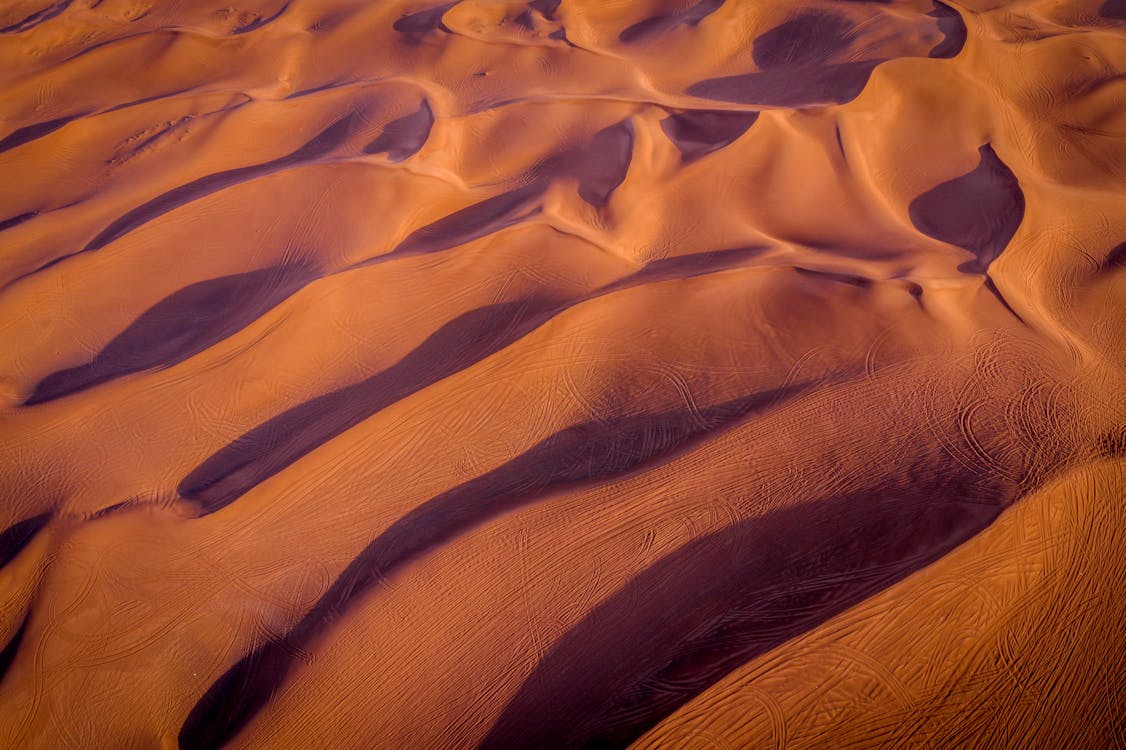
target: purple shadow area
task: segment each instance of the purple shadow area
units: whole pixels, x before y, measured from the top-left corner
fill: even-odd
[[[43,529],[51,519],[52,514],[48,512],[17,522],[0,533],[0,569],[9,563],[30,543],[31,539]]]
[[[222,448],[189,473],[177,487],[180,495],[198,503],[201,514],[215,513],[264,480],[285,469],[304,456],[388,406],[493,354],[541,324],[558,305],[552,300],[532,298],[502,303],[464,313],[441,327],[396,364],[360,382],[311,399],[272,418]]]
[[[277,12],[270,16],[257,19],[243,26],[236,28],[231,35],[242,35],[254,31],[271,23],[280,17],[290,7],[290,2],[286,2]]]
[[[428,139],[434,120],[433,113],[428,101],[424,99],[418,111],[388,123],[377,138],[363,148],[363,152],[367,154],[387,153],[389,161],[400,162],[418,152]]]
[[[872,280],[864,276],[811,269],[795,266],[794,269],[799,274],[831,281],[865,289],[872,287]]]
[[[847,103],[858,96],[866,85],[871,73],[882,60],[870,60],[838,64],[775,69],[705,80],[692,85],[686,91],[691,95],[715,100],[757,105],[789,107]]]
[[[555,18],[555,13],[560,3],[560,0],[534,0],[528,4],[527,8],[514,19],[514,23],[523,28],[532,30],[535,26],[532,15],[533,10],[537,12],[545,19],[552,22]]]
[[[84,112],[22,127],[14,131],[0,141],[0,153],[15,148],[33,140],[43,137],[58,130],[69,123],[84,116]]]
[[[725,147],[739,138],[755,123],[759,116],[757,112],[734,112],[699,110],[692,110],[673,114],[661,122],[661,128],[681,153],[683,162],[692,161]]]
[[[702,0],[696,4],[684,10],[659,15],[639,22],[622,31],[618,39],[625,43],[630,43],[640,41],[663,34],[677,27],[684,25],[694,26],[724,5],[724,0]]]
[[[604,206],[613,192],[624,180],[631,162],[633,145],[633,128],[628,119],[597,132],[586,147],[556,162],[559,173],[578,179],[578,193],[583,200],[596,207]]]
[[[414,231],[399,244],[390,254],[363,263],[381,262],[392,256],[436,252],[460,245],[501,230],[526,218],[527,214],[539,210],[536,201],[546,188],[546,183],[540,180],[477,203],[448,215]]]
[[[864,492],[826,497],[744,521],[688,544],[659,561],[600,604],[553,645],[504,710],[480,748],[624,748],[670,714],[744,663],[815,627],[936,560],[990,525],[1015,496],[1016,487],[984,482],[973,473],[937,472],[924,480],[898,482]]]
[[[960,265],[958,270],[968,273],[985,273],[991,263],[999,256],[1020,226],[1024,214],[1025,200],[1016,177],[996,155],[988,143],[979,148],[980,162],[974,170],[962,176],[943,183],[916,198],[909,206],[909,217],[916,228],[925,235],[972,252],[977,258]]]
[[[929,53],[930,58],[953,58],[961,51],[966,41],[968,32],[963,19],[957,11],[944,3],[934,0],[934,10],[927,14],[937,19],[937,26],[944,36],[943,41],[936,45]]]
[[[48,512],[18,522],[0,533],[0,569],[12,561],[51,520],[52,514]],[[30,617],[28,612],[18,629],[0,652],[0,683],[4,679],[13,661],[25,634]]]
[[[36,210],[34,211],[26,212],[2,221],[0,221],[0,231],[3,231],[23,223],[39,215],[40,211]]]
[[[121,333],[109,342],[89,363],[53,373],[42,380],[24,404],[28,406],[53,400],[132,373],[173,366],[225,339],[253,322],[320,275],[315,268],[295,264],[269,268],[207,280],[186,287],[170,295],[143,313]]]
[[[845,103],[855,98],[865,87],[872,71],[881,60],[852,61],[836,63],[830,61],[845,54],[857,35],[855,25],[843,15],[818,11],[804,11],[760,35],[753,43],[752,56],[760,71],[705,80],[688,87],[690,95],[722,101],[788,107]]]
[[[756,65],[763,70],[778,68],[803,67],[826,64],[834,57],[846,51],[856,37],[855,25],[846,17],[838,14],[819,11],[803,11],[757,37],[753,42],[752,57]]]
[[[1106,0],[1101,6],[1098,11],[1101,16],[1108,19],[1122,20],[1126,20],[1126,0]]]
[[[556,433],[505,464],[425,502],[395,522],[356,557],[309,612],[284,636],[256,647],[216,681],[194,707],[179,734],[180,748],[218,748],[227,742],[272,699],[299,660],[294,656],[308,649],[349,607],[407,564],[489,520],[539,500],[546,490],[619,476],[686,446],[706,433],[800,392],[806,386],[793,386],[788,389],[759,393],[693,412],[679,411],[579,424]]]
[[[362,125],[362,117],[357,113],[349,113],[323,130],[300,148],[288,155],[265,163],[228,170],[203,177],[175,188],[137,207],[115,220],[90,241],[79,253],[97,250],[148,222],[186,204],[237,184],[323,157],[338,147],[355,131]]]
[[[74,0],[59,0],[59,1],[40,10],[32,13],[20,21],[0,29],[0,34],[8,34],[17,33],[29,30],[43,23],[60,15],[70,7]]]
[[[760,70],[750,73],[709,79],[692,84],[686,91],[690,95],[716,100],[769,106],[790,107],[846,103],[856,98],[864,89],[872,72],[884,59],[850,60],[848,52],[857,38],[857,28],[851,20],[839,14],[820,11],[803,11],[759,36],[753,43],[752,57]],[[929,15],[935,18],[945,39],[928,52],[930,57],[952,57],[960,51],[966,40],[966,28],[958,11],[936,1],[935,8]]]
[[[30,611],[25,616],[20,626],[6,645],[0,652],[0,682],[1,684],[15,658],[25,634],[30,620]]]
[[[1121,268],[1126,268],[1126,241],[1118,245],[1110,251],[1107,257],[1101,267],[1101,270],[1106,271]]]
[[[446,12],[457,5],[456,1],[402,16],[394,22],[393,29],[402,34],[409,44],[419,44],[427,34],[433,31],[449,32],[448,28],[443,24],[442,19]]]

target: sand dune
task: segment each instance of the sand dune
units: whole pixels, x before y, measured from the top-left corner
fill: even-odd
[[[0,6],[0,696],[0,747],[646,748],[1125,747],[1122,517],[1126,472],[1126,6],[1116,0],[801,0],[385,0],[199,0],[14,0]]]

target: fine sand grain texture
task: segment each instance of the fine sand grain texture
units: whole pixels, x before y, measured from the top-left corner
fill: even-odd
[[[733,750],[745,748],[1126,748],[1126,3],[1115,0],[244,0],[8,0],[0,15],[0,748],[608,748]]]

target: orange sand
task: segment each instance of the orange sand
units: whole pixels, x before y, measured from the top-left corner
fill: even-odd
[[[14,0],[0,5],[0,697],[2,748],[525,748],[1126,747],[1126,559],[1126,4],[1117,0],[871,0],[459,0],[251,0],[234,7],[212,0]]]

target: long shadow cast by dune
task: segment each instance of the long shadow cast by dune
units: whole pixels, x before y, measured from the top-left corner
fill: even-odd
[[[315,269],[307,265],[292,264],[212,279],[190,285],[170,295],[146,311],[110,342],[87,364],[55,372],[42,379],[24,405],[35,405],[92,387],[132,373],[173,366],[210,347],[242,329],[282,302],[319,275]]]
[[[622,748],[741,664],[816,626],[937,559],[988,526],[1015,496],[1015,487],[975,482],[970,474],[913,486],[907,483],[821,499],[739,522],[724,530],[689,543],[640,574],[569,630],[549,651],[511,699],[481,748]]]
[[[1122,242],[1115,247],[1108,253],[1107,257],[1100,266],[1099,270],[1104,272],[1120,268],[1126,268],[1126,242]]]
[[[41,24],[58,16],[67,10],[72,4],[74,0],[58,0],[58,1],[30,14],[19,21],[6,27],[0,29],[0,34],[20,33],[34,28]]]
[[[287,155],[268,162],[224,171],[205,176],[175,188],[133,209],[115,220],[90,241],[79,253],[97,250],[142,225],[181,206],[242,182],[321,158],[340,146],[350,135],[362,126],[363,120],[361,113],[353,112],[342,117],[324,129],[301,147]]]
[[[291,3],[287,1],[281,5],[277,11],[270,15],[256,18],[248,23],[233,30],[231,35],[241,35],[249,33],[266,26],[272,23],[282,16],[288,9]]]
[[[391,525],[353,560],[305,617],[283,637],[256,647],[215,682],[193,709],[178,736],[182,748],[216,748],[228,741],[270,701],[293,667],[296,657],[355,601],[404,565],[488,520],[540,499],[547,490],[617,476],[685,447],[687,443],[740,418],[804,391],[806,385],[793,385],[784,390],[762,392],[697,411],[679,411],[580,424],[558,432],[502,466],[425,502]]]
[[[9,564],[51,520],[52,514],[48,512],[28,518],[14,524],[0,533],[0,569]],[[27,629],[31,613],[26,613],[20,626],[0,652],[0,683],[4,679],[16,655]]]
[[[760,35],[753,43],[752,56],[760,71],[704,80],[691,85],[687,90],[690,95],[721,101],[784,107],[799,107],[820,104],[843,104],[855,99],[865,88],[873,70],[888,58],[849,59],[848,52],[857,40],[859,31],[855,24],[845,16],[830,12],[807,10]],[[954,57],[961,49],[966,39],[966,29],[960,15],[948,6],[936,1],[931,14],[945,38],[927,54],[933,58]]]
[[[198,503],[204,515],[222,509],[253,487],[387,406],[504,348],[554,316],[583,301],[623,289],[673,278],[700,275],[734,268],[764,251],[763,247],[731,249],[658,260],[631,275],[580,298],[564,302],[532,298],[485,307],[464,314],[445,324],[395,365],[360,382],[309,400],[263,423],[209,457],[179,483],[179,494]]]
[[[769,246],[746,246],[663,258],[652,260],[637,272],[607,286],[600,292],[605,293],[635,286],[675,279],[685,279],[738,268],[769,250]]]
[[[1119,20],[1126,20],[1126,0],[1107,0],[1099,7],[1099,14],[1105,18]]]
[[[927,14],[936,19],[936,23],[939,29],[944,35],[944,39],[935,46],[929,53],[929,57],[940,59],[952,58],[958,55],[964,46],[969,32],[962,17],[958,11],[942,2],[934,0],[934,10]]]
[[[18,555],[37,533],[41,531],[51,519],[52,514],[48,512],[28,518],[14,524],[0,533],[0,568],[4,567]]]
[[[427,100],[423,99],[418,111],[395,120],[386,125],[380,135],[362,150],[367,154],[386,153],[389,160],[393,162],[400,162],[418,152],[427,140],[434,122],[433,112]]]
[[[522,221],[542,210],[537,201],[554,178],[569,177],[577,180],[579,196],[595,207],[603,207],[613,192],[624,180],[632,158],[633,130],[629,121],[623,121],[598,131],[584,147],[570,150],[549,159],[539,166],[523,185],[456,211],[414,231],[389,253],[356,263],[351,268],[378,264],[401,255],[415,255],[442,251],[497,232]],[[420,124],[414,121],[410,127],[417,128]]]
[[[521,221],[539,210],[534,203],[547,187],[545,180],[537,180],[523,186],[484,200],[448,215],[414,231],[388,254],[357,263],[356,267],[379,263],[396,256],[431,253],[451,248],[497,232]]]
[[[555,20],[555,14],[562,0],[533,0],[528,4],[526,9],[515,18],[513,22],[522,28],[528,29],[532,29],[536,26],[533,21],[532,11],[536,11],[545,19],[549,21]]]
[[[753,43],[752,58],[760,70],[756,72],[701,81],[689,87],[688,94],[717,100],[778,106],[799,106],[817,103],[843,103],[856,97],[864,87],[872,70],[882,60],[849,61],[833,64],[832,59],[845,53],[857,35],[855,24],[845,16],[830,12],[807,10],[798,13],[793,17],[760,35]]]
[[[822,104],[839,104],[846,103],[857,97],[866,85],[871,73],[882,60],[868,60],[830,65],[787,68],[705,80],[690,86],[687,91],[690,95],[714,100],[756,105],[785,107],[798,107]]]
[[[979,148],[980,162],[973,171],[943,183],[916,198],[909,206],[909,218],[919,231],[935,239],[957,246],[974,254],[976,259],[961,264],[957,270],[967,273],[984,273],[1009,243],[1024,218],[1025,200],[1016,177],[987,143]]]
[[[426,35],[433,31],[450,32],[442,21],[443,16],[458,3],[455,1],[405,15],[396,20],[391,27],[402,35],[409,45],[418,45]]]
[[[748,113],[700,110],[690,110],[672,114],[661,122],[662,129],[679,151],[684,162],[690,162],[727,146],[743,135],[758,119],[759,113],[755,112]]]
[[[46,136],[60,129],[71,122],[85,116],[85,112],[21,127],[0,140],[0,153],[17,147],[29,142]]]
[[[472,310],[445,324],[393,366],[362,381],[307,401],[265,422],[211,456],[184,478],[177,489],[182,496],[198,502],[202,513],[212,513],[224,507],[251,488],[382,409],[420,390],[503,348],[540,324],[558,304],[548,299],[528,298]]]
[[[12,664],[19,649],[26,632],[30,618],[30,611],[25,616],[20,626],[2,650],[0,650],[0,684],[7,674]]]
[[[23,213],[4,220],[0,220],[0,231],[3,231],[21,224],[39,215],[40,211],[36,210]]]
[[[619,36],[619,40],[626,43],[636,42],[662,34],[682,25],[695,26],[724,5],[724,0],[699,0],[701,1],[684,10],[659,15],[639,22],[622,31]]]
[[[578,191],[581,198],[591,205],[598,207],[604,206],[613,192],[625,179],[631,162],[634,136],[633,127],[628,119],[601,130],[594,135],[588,144],[574,155],[566,157],[567,164],[560,169],[560,174],[574,178],[579,182]]]

